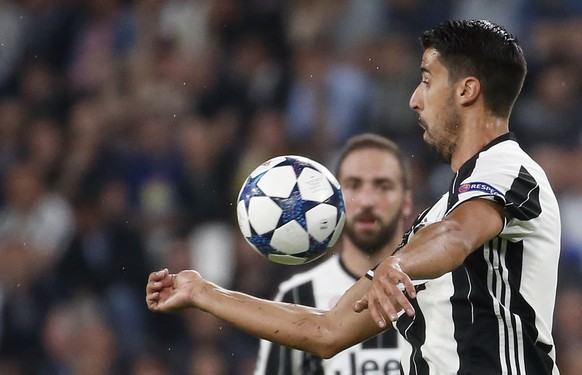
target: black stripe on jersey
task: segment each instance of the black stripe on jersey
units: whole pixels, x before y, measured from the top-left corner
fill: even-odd
[[[552,349],[550,345],[545,344],[538,341],[539,333],[535,325],[536,315],[534,310],[517,290],[519,289],[521,282],[523,259],[523,242],[520,241],[515,243],[504,240],[500,240],[502,250],[505,249],[505,255],[509,284],[515,292],[511,293],[510,310],[514,313],[512,323],[521,325],[521,329],[523,333],[521,337],[515,336],[515,341],[514,346],[517,346],[519,340],[524,340],[524,345],[523,358],[525,369],[521,369],[520,374],[535,375],[551,374],[554,363],[549,354]],[[521,316],[521,322],[515,322],[515,316]]]
[[[418,304],[416,299],[409,299],[416,312],[413,318],[405,314],[401,315],[396,324],[397,329],[412,346],[412,351],[410,359],[410,371],[408,375],[430,375],[428,364],[423,357],[421,346],[426,342],[426,327],[425,318]]]
[[[315,306],[315,301],[313,283],[310,281],[292,289],[294,303],[309,306]],[[302,357],[303,357],[301,366],[303,375],[323,375],[324,373],[322,365],[322,358],[318,357],[306,352],[302,352]]]
[[[293,366],[291,355],[292,349],[272,343],[269,353],[265,372],[266,374],[283,375],[291,375]],[[282,297],[280,301],[288,303],[300,304],[310,306],[315,306],[315,298],[313,292],[313,287],[312,282],[308,282],[287,291]],[[302,353],[303,358],[302,365],[302,374],[309,375],[323,375],[323,370],[321,364],[322,359],[307,353]]]
[[[539,197],[540,189],[539,185],[533,176],[523,167],[521,167],[518,177],[514,180],[510,189],[505,195],[506,202],[506,207],[512,216],[522,221],[527,221],[538,217],[541,213],[541,207]]]
[[[460,183],[470,176],[475,168],[478,155],[476,155],[462,165],[453,179],[449,188],[449,192],[447,206],[447,212],[459,201],[458,195]]]
[[[554,363],[550,356],[551,346],[538,342],[538,332],[535,325],[535,312],[519,292],[521,281],[523,258],[523,243],[507,241],[497,237],[474,252],[466,259],[465,265],[452,272],[455,292],[451,300],[454,306],[453,317],[460,364],[459,373],[477,373],[481,374],[504,373],[511,375],[550,374]],[[487,280],[485,285],[475,283],[471,280]],[[472,322],[463,326],[459,325],[461,321]],[[472,319],[467,319],[468,314],[472,314]]]
[[[398,343],[397,337],[398,333],[395,329],[390,329],[367,340],[362,343],[362,348],[365,349],[391,348],[397,348],[397,341]]]
[[[272,343],[269,349],[268,358],[265,372],[266,374],[283,375],[292,375],[292,369],[291,352],[289,348]],[[288,303],[294,303],[293,291],[291,290],[282,296],[281,301]]]
[[[460,373],[465,373],[465,369],[472,369],[472,364],[470,360],[472,358],[470,354],[471,350],[470,343],[477,337],[473,337],[472,324],[475,319],[473,305],[471,302],[472,290],[471,280],[466,267],[463,265],[452,271],[452,280],[454,287],[454,293],[450,299],[452,306],[455,306],[452,312],[452,317],[454,325],[454,337],[458,345],[458,355],[460,363]],[[467,371],[466,373],[475,373],[474,368],[473,371]],[[462,321],[466,324],[461,324]]]

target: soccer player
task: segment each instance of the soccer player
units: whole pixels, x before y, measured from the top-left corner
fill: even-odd
[[[390,327],[390,320],[408,343],[401,360],[404,374],[558,374],[552,330],[560,246],[560,217],[556,198],[542,168],[523,151],[509,128],[510,113],[522,87],[527,68],[523,52],[516,39],[503,28],[487,21],[456,20],[445,22],[422,35],[423,53],[420,66],[422,79],[412,95],[409,106],[418,113],[424,139],[451,167],[456,174],[441,199],[421,213],[399,249],[352,286],[330,311],[265,300],[221,288],[205,280],[196,271],[186,270],[175,275],[163,270],[151,274],[146,289],[146,300],[150,310],[163,312],[188,307],[204,310],[252,334],[277,343],[329,357]]]
[[[306,272],[298,274],[281,284],[275,300],[327,309],[332,308],[342,294],[370,269],[394,252],[401,240],[404,230],[404,221],[412,212],[412,194],[410,190],[410,173],[407,163],[396,144],[386,138],[372,134],[362,134],[350,139],[340,154],[335,174],[341,185],[346,204],[346,220],[340,251],[332,257]],[[285,374],[290,375],[328,374],[332,375],[362,374],[373,369],[385,369],[384,374],[400,374],[400,351],[398,347],[398,333],[394,330],[388,330],[327,360],[308,353],[280,346],[262,339],[255,375]]]

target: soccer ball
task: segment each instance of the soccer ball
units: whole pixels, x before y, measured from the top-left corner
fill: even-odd
[[[324,255],[327,250],[335,244],[341,234],[345,219],[345,205],[342,192],[338,182],[331,172],[321,164],[305,157],[288,155],[276,157],[265,162],[256,168],[243,183],[237,201],[237,216],[240,229],[244,237],[254,250],[273,262],[288,265],[295,265],[308,263]]]

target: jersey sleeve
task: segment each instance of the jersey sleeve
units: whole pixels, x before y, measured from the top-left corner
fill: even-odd
[[[512,160],[511,155],[507,155],[504,160],[503,155],[494,154],[493,156],[487,155],[476,159],[474,163],[464,166],[465,170],[461,169],[457,177],[457,181],[453,184],[449,212],[460,204],[468,200],[478,198],[490,199],[504,206],[505,210],[506,222],[514,218],[525,221],[538,217],[541,211],[539,197],[539,184],[527,168],[517,160]]]

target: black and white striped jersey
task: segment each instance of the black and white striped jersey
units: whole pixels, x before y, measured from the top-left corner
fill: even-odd
[[[554,343],[551,334],[557,282],[557,274],[560,246],[560,217],[557,201],[544,172],[520,147],[512,133],[508,133],[493,141],[461,167],[454,177],[448,192],[432,206],[419,215],[411,230],[405,234],[403,243],[407,243],[423,227],[440,220],[465,201],[478,198],[492,199],[505,207],[505,223],[501,233],[471,254],[459,268],[438,278],[419,285],[416,299],[412,301],[417,313],[413,319],[403,314],[395,324],[408,343],[402,350],[402,366],[405,374],[475,374],[479,375],[498,374],[518,375],[557,374]]]
[[[323,359],[301,351],[291,349],[263,340],[261,342],[255,375],[352,375],[377,374],[400,375],[400,358],[401,354],[398,347],[403,340],[395,329],[391,329],[362,343],[343,351],[330,359]],[[348,272],[341,261],[341,256],[333,256],[310,270],[293,276],[279,286],[279,291],[275,300],[311,306],[327,310],[331,309],[347,289],[351,287],[358,278]]]

